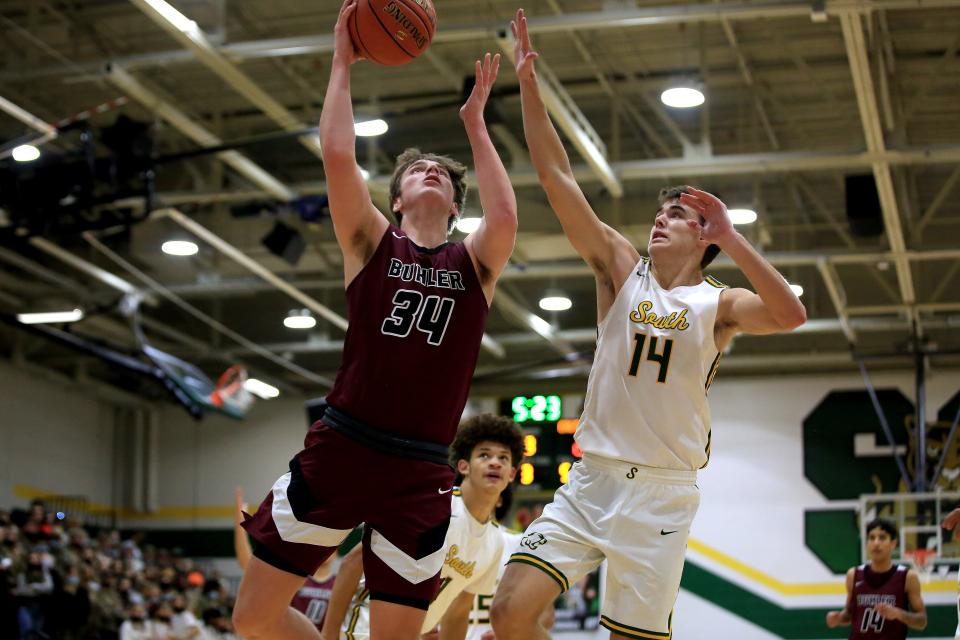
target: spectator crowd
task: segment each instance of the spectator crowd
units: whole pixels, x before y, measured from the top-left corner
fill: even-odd
[[[124,540],[117,530],[86,528],[81,520],[63,513],[49,513],[43,500],[34,500],[29,509],[0,510],[0,638],[28,640],[52,638],[70,640],[233,640],[230,616],[233,602],[225,582],[213,572],[205,572],[192,560],[174,552],[144,544],[138,534]]]

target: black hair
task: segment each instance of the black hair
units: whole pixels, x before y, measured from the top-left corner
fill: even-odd
[[[878,528],[889,534],[892,540],[898,540],[899,538],[898,530],[895,524],[890,520],[883,518],[875,518],[868,523],[865,530],[868,536],[871,530]]]
[[[518,467],[522,459],[524,449],[523,434],[514,422],[508,418],[486,413],[469,418],[461,424],[450,448],[450,461],[455,469],[459,460],[469,460],[474,449],[480,442],[489,441],[497,443],[509,449],[511,453],[511,466]]]

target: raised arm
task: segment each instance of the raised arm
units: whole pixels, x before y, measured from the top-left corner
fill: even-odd
[[[252,556],[252,551],[250,542],[246,532],[241,525],[244,520],[243,514],[245,507],[242,488],[238,485],[235,489],[235,512],[234,541],[235,555],[242,571],[245,571],[250,559]]]
[[[347,26],[350,17],[356,9],[357,0],[345,0],[336,24],[334,52],[329,82],[320,117],[319,130],[330,211],[336,237],[344,257],[344,275],[345,285],[349,284],[370,258],[388,225],[386,218],[373,205],[366,184],[356,160],[354,122],[350,90],[350,66],[360,58],[354,48]]]
[[[521,8],[511,26],[514,37],[514,58],[520,86],[525,139],[541,185],[569,240],[577,252],[591,267],[597,275],[599,285],[602,279],[609,280],[615,294],[627,273],[634,267],[639,259],[639,254],[629,241],[599,219],[586,199],[575,179],[568,157],[558,134],[549,116],[538,85],[534,65],[539,54],[533,50],[527,28],[525,16]]]
[[[330,598],[324,618],[322,636],[323,640],[337,640],[340,636],[340,631],[350,606],[353,596],[356,591],[363,573],[362,546],[358,544],[342,558],[334,583]]]
[[[483,117],[484,108],[499,70],[500,54],[492,57],[488,52],[482,61],[475,62],[476,81],[472,92],[460,112],[472,150],[479,198],[483,214],[480,225],[465,241],[468,249],[477,260],[478,273],[488,301],[492,300],[495,283],[513,251],[518,223],[516,198],[507,172],[492,142]]]
[[[759,254],[741,234],[734,229],[724,203],[710,193],[688,186],[689,193],[681,194],[680,201],[698,211],[706,222],[701,226],[698,222],[690,221],[691,225],[699,228],[702,240],[715,244],[732,259],[746,276],[757,293],[742,289],[733,289],[722,292],[718,311],[715,335],[718,349],[722,350],[736,333],[765,334],[791,330],[806,322],[806,309],[790,288],[784,277],[764,258]]]

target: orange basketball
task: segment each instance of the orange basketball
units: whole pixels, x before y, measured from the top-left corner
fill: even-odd
[[[424,52],[429,46],[436,28],[437,19],[432,0],[358,0],[357,8],[352,15],[348,25],[352,40],[360,54],[368,60],[382,65],[395,66],[409,62]]]

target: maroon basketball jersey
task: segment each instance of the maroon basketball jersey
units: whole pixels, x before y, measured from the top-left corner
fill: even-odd
[[[885,619],[876,612],[877,604],[890,604],[906,610],[906,594],[905,589],[908,567],[901,565],[895,565],[885,573],[876,573],[867,565],[861,565],[855,569],[854,585],[847,608],[851,613],[852,632],[849,636],[851,640],[902,640],[906,638],[907,628],[902,622]]]
[[[291,606],[302,613],[315,625],[318,630],[322,630],[325,613],[329,602],[335,578],[333,575],[321,583],[312,577],[307,577],[303,585],[294,596],[291,602]]]
[[[326,398],[329,404],[368,424],[392,435],[448,445],[454,436],[465,405],[489,309],[470,256],[463,242],[447,243],[431,250],[416,246],[399,228],[390,224],[372,257],[346,289],[349,321],[340,368],[333,388]]]

